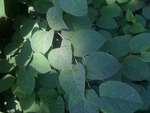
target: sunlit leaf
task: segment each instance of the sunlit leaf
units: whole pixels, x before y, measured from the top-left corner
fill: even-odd
[[[0,0],[0,19],[2,17],[6,17],[5,10],[4,0]]]

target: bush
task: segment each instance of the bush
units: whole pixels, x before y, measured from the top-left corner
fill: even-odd
[[[0,112],[17,113],[69,113],[146,113],[150,112],[149,105],[150,107],[150,4],[149,0],[4,0],[0,0],[0,55]]]

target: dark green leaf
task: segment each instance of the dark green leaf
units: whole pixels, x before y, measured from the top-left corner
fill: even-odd
[[[74,55],[79,57],[84,56],[85,56],[98,50],[105,42],[105,40],[102,35],[97,32],[93,30],[82,30],[77,32],[76,32],[74,36],[72,37],[71,41],[73,45],[74,49]]]
[[[82,0],[67,0],[63,1],[65,0],[60,0],[60,5],[62,9],[68,13],[73,15],[76,16],[83,16],[87,15],[88,9],[87,5],[87,1],[85,0],[80,1]]]
[[[13,85],[15,81],[15,77],[9,74],[6,75],[2,78],[0,80],[0,92],[6,91],[8,89]]]
[[[116,2],[116,0],[106,0],[106,1],[108,5],[112,4]]]
[[[112,75],[116,74],[121,67],[121,64],[111,55],[107,53],[101,52],[96,52],[94,53],[89,55],[84,61],[85,67],[86,65],[87,73],[87,77],[92,80],[102,80],[112,76]]]
[[[72,63],[71,65],[72,59],[72,54],[71,43],[67,40],[64,39],[62,42],[61,46],[62,47],[51,50],[48,56],[48,59],[51,65],[56,68],[61,70],[66,69],[67,69],[71,70],[72,68]]]
[[[138,110],[143,104],[142,100],[140,96],[137,91],[130,86],[122,82],[116,81],[108,81],[103,83],[102,83],[99,88],[100,97],[99,98],[99,105],[102,110],[109,113],[132,113]]]
[[[146,19],[150,19],[150,6],[148,5],[146,6],[142,9],[142,13],[143,15]]]
[[[149,69],[147,64],[141,61],[139,57],[135,56],[129,56],[125,59],[124,64],[125,65],[121,68],[123,69],[121,70],[124,75],[128,78],[132,80],[139,81],[141,81],[147,78],[148,78],[148,77],[150,73]]]
[[[117,0],[118,3],[124,3],[130,0]]]
[[[69,94],[78,98],[80,98],[84,100],[85,100],[84,94],[85,84],[85,70],[83,65],[81,64],[77,64],[74,68],[74,70],[62,70],[59,77],[59,81],[64,90]]]
[[[141,57],[140,55],[140,59],[144,62],[150,62],[150,52],[142,52]]]

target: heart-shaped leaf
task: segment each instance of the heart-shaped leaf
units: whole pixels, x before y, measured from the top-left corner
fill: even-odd
[[[51,65],[56,68],[62,70],[66,69],[71,70],[72,70],[72,63],[71,65],[72,61],[72,56],[71,43],[67,40],[64,39],[62,42],[61,47],[56,49],[51,50],[48,56],[48,59]]]

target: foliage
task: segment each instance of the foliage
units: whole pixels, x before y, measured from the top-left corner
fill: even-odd
[[[0,84],[0,112],[31,113],[98,113],[146,113],[150,112],[150,29],[150,2],[147,0],[0,0]]]

